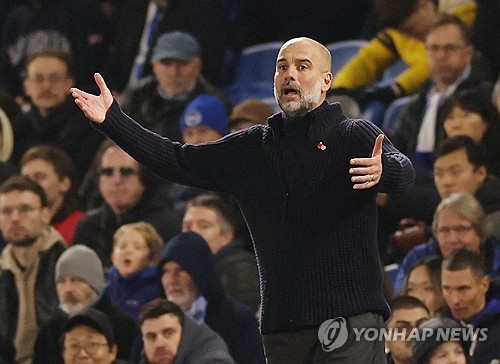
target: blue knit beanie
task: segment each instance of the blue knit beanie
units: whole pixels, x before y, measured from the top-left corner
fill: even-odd
[[[218,97],[209,95],[199,95],[187,105],[180,119],[180,126],[181,132],[188,127],[194,127],[200,125],[205,125],[217,131],[223,136],[229,133],[229,131],[226,126],[228,119],[224,106]]]

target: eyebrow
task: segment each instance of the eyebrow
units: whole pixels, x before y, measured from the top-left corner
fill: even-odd
[[[308,63],[312,64],[312,61],[311,60],[307,58],[302,58],[304,59],[296,59],[295,63],[296,61],[297,63],[297,61],[301,63],[305,62]],[[277,60],[277,63],[284,62],[286,62],[286,59],[285,58],[281,58]]]

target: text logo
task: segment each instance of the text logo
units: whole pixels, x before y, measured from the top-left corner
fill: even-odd
[[[347,340],[348,336],[347,324],[345,318],[341,317],[336,318],[327,320],[322,323],[318,330],[318,338],[321,344],[324,351],[330,352],[344,345]]]

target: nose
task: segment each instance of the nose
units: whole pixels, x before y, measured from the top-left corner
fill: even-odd
[[[69,292],[72,292],[74,288],[74,286],[72,282],[68,280],[65,280],[61,282],[58,282],[59,289],[61,290],[63,294],[65,294]]]
[[[82,359],[90,358],[90,357],[86,350],[82,347],[81,347],[77,353],[77,358]]]
[[[295,67],[290,66],[284,71],[283,75],[285,79],[290,80],[295,80],[297,75],[297,71]]]
[[[169,285],[175,284],[176,280],[176,275],[171,273],[164,273],[162,277],[162,284],[165,291]]]
[[[458,294],[452,291],[448,295],[449,306],[453,306],[459,303],[460,302],[460,298]]]
[[[424,296],[422,290],[414,290],[416,291],[412,292],[412,296],[418,299],[423,302],[424,300]]]

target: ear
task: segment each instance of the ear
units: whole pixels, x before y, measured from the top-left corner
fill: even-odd
[[[488,173],[487,170],[485,166],[479,166],[481,167],[477,168],[476,172],[480,177],[482,182],[483,181],[487,178]]]
[[[114,362],[115,361],[117,356],[118,348],[116,344],[114,344],[112,348],[110,350],[110,362]]]
[[[26,95],[30,96],[30,89],[29,80],[28,82],[27,78],[24,78],[23,83],[23,90]]]
[[[331,72],[327,72],[323,74],[322,79],[322,92],[326,92],[330,89],[333,77],[332,73]]]
[[[50,224],[51,218],[52,217],[51,214],[50,209],[46,206],[47,207],[42,207],[41,210],[42,218],[43,222],[47,224],[48,225]]]
[[[75,80],[73,76],[68,76],[66,80],[66,87],[69,93],[69,89],[75,85]]]
[[[67,193],[71,187],[72,183],[71,181],[68,177],[64,177],[61,181],[61,188],[65,194],[66,193]]]
[[[489,290],[490,282],[490,277],[487,275],[485,275],[485,276],[481,278],[480,283],[481,286],[481,290],[485,295],[488,290]]]

